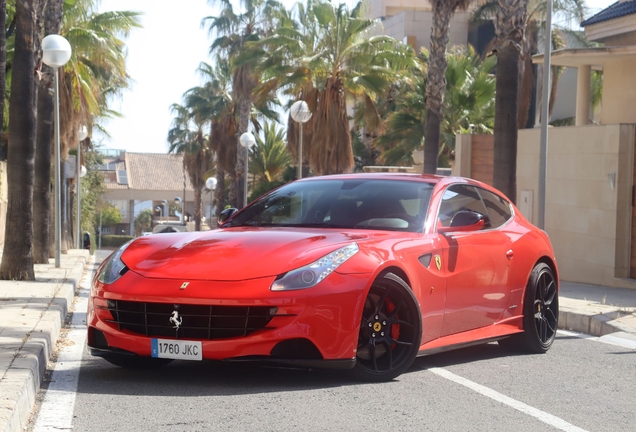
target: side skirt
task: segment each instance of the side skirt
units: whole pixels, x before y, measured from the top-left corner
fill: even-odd
[[[424,344],[419,348],[418,356],[428,355],[471,346],[483,344],[505,338],[509,336],[523,331],[522,326],[508,322],[504,324],[498,324],[469,331],[445,336],[431,341]]]

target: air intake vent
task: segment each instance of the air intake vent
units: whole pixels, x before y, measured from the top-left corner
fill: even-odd
[[[107,307],[111,313],[113,319],[107,321],[118,325],[120,330],[125,330],[150,337],[163,337],[205,340],[209,340],[238,337],[244,337],[258,330],[265,329],[277,311],[277,307],[261,306],[216,306],[150,303],[108,300]],[[179,325],[175,325],[175,321],[179,321]]]

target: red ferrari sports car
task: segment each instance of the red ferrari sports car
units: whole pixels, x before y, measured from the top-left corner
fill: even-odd
[[[203,232],[160,234],[141,237],[126,244],[104,261],[94,278],[88,309],[88,343],[91,353],[123,367],[158,366],[174,359],[195,360],[252,361],[300,367],[349,369],[354,377],[370,381],[389,381],[407,370],[417,356],[497,340],[501,345],[536,353],[548,351],[556,335],[558,316],[558,277],[554,254],[547,234],[530,224],[498,190],[470,179],[412,174],[383,173],[326,176],[302,179],[273,190],[241,210],[227,209],[219,219],[219,229]]]

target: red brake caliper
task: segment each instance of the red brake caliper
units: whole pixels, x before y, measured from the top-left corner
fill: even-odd
[[[391,337],[395,340],[399,340],[400,330],[400,326],[399,324],[395,324],[391,326]],[[389,298],[388,298],[384,301],[386,301],[386,305],[387,315],[389,315],[395,310],[395,306]],[[391,350],[395,349],[396,344],[394,342],[391,346]],[[394,319],[398,320],[400,319],[397,315]]]

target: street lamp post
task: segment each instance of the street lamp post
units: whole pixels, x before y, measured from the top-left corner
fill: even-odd
[[[544,58],[541,121],[540,147],[539,158],[539,174],[538,197],[538,227],[543,230],[545,229],[545,213],[546,191],[547,167],[548,134],[549,114],[549,103],[551,86],[550,82],[551,68],[551,45],[552,41],[551,37],[552,21],[552,0],[548,0],[546,4],[545,43]]]
[[[244,175],[244,192],[243,207],[247,206],[248,180],[248,171],[249,153],[249,149],[254,145],[256,141],[254,136],[250,132],[246,132],[241,135],[239,139],[240,143],[246,150],[245,170]]]
[[[61,36],[52,34],[42,38],[43,62],[54,70],[54,94],[55,98],[54,107],[55,152],[54,150],[55,168],[55,211],[54,215],[55,221],[55,267],[60,268],[61,250],[61,209],[60,204],[61,200],[60,193],[60,136],[59,113],[59,96],[58,69],[66,64],[70,58],[72,52],[71,47],[67,40]]]
[[[298,158],[298,165],[297,178],[300,179],[302,178],[302,140],[303,132],[302,134],[303,123],[307,122],[311,118],[312,114],[306,102],[301,100],[295,102],[291,107],[291,116],[294,121],[298,122],[299,126],[299,135]]]
[[[181,204],[181,213],[180,220],[181,224],[184,224],[185,218],[184,220],[185,206],[185,200],[183,200],[179,197],[175,197],[174,200],[175,204],[177,205]]]
[[[214,177],[210,177],[206,180],[205,184],[206,188],[211,192],[215,190],[217,186],[217,179]],[[210,209],[208,225],[212,228],[212,204],[214,195],[212,192],[210,199]]]
[[[166,222],[168,222],[169,211],[168,204],[167,200],[163,200],[161,201],[163,205],[166,218]]]
[[[88,132],[86,126],[82,125],[79,129],[78,134],[77,161],[76,187],[77,191],[76,226],[76,239],[77,249],[81,249],[82,247],[80,235],[81,235],[81,179],[82,175],[81,170],[81,142],[88,137]]]

